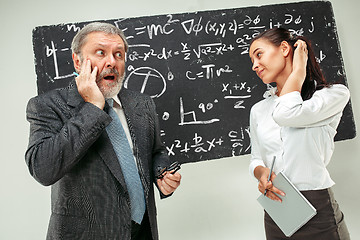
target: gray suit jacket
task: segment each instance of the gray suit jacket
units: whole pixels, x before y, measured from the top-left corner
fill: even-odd
[[[48,230],[47,239],[77,240],[82,239],[131,239],[131,219],[129,195],[119,163],[105,129],[112,119],[106,112],[89,103],[86,103],[78,93],[75,81],[72,81],[68,88],[51,91],[45,94],[30,99],[27,108],[27,118],[30,123],[30,131],[29,144],[25,157],[31,175],[39,182],[44,185],[52,185],[51,198],[51,216]],[[119,94],[128,123],[134,146],[134,152],[144,190],[152,237],[157,240],[158,236],[154,195],[154,173],[157,169],[169,164],[168,156],[159,136],[159,126],[154,103],[150,97],[123,88]]]

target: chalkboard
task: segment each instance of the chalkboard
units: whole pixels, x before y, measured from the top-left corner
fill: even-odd
[[[249,114],[251,106],[262,99],[267,88],[251,69],[251,63],[248,54],[250,40],[264,30],[274,27],[284,27],[290,29],[294,34],[307,36],[312,41],[317,58],[328,81],[347,83],[331,3],[322,1],[314,1],[253,7],[129,18],[123,18],[101,21],[113,24],[124,31],[130,46],[127,56],[127,67],[124,87],[150,95],[155,101],[160,122],[162,138],[172,159],[184,163],[241,155],[250,153]],[[78,30],[90,22],[82,22],[36,27],[33,31],[33,42],[37,79],[38,93],[40,94],[55,88],[65,87],[73,77],[73,66],[70,47],[72,39]],[[350,102],[345,110],[335,140],[351,139],[355,137],[355,125]]]

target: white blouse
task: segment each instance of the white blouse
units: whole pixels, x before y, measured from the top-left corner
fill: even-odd
[[[299,190],[315,190],[328,188],[335,184],[326,169],[334,150],[334,137],[344,108],[349,100],[350,94],[348,89],[343,84],[336,84],[328,88],[324,88],[315,92],[311,99],[303,101],[299,92],[292,92],[279,97],[275,95],[276,87],[270,90],[267,97],[253,106],[251,110],[250,117],[251,149],[250,173],[254,177],[254,169],[258,166],[265,166],[269,168],[274,155],[276,158],[274,170],[276,174],[282,171]]]

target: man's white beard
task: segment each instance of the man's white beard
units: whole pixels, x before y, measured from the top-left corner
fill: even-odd
[[[102,93],[104,97],[104,98],[109,99],[107,98],[112,98],[117,95],[120,91],[122,86],[123,81],[125,77],[125,72],[120,78],[119,76],[119,80],[115,82],[114,86],[108,87],[110,86],[106,86],[106,89],[104,86],[100,86],[99,88]]]

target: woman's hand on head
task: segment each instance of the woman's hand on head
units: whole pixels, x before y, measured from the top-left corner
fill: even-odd
[[[293,45],[296,47],[293,54],[292,65],[292,71],[286,81],[281,91],[280,92],[279,96],[281,96],[291,92],[296,91],[301,92],[302,86],[305,80],[306,76],[306,69],[308,57],[308,53],[307,46],[306,42],[302,40],[297,40],[297,42]]]
[[[293,58],[293,72],[297,74],[303,79],[305,79],[306,75],[306,69],[308,57],[308,51],[306,42],[302,40],[297,40],[295,44],[294,45],[295,48]]]

